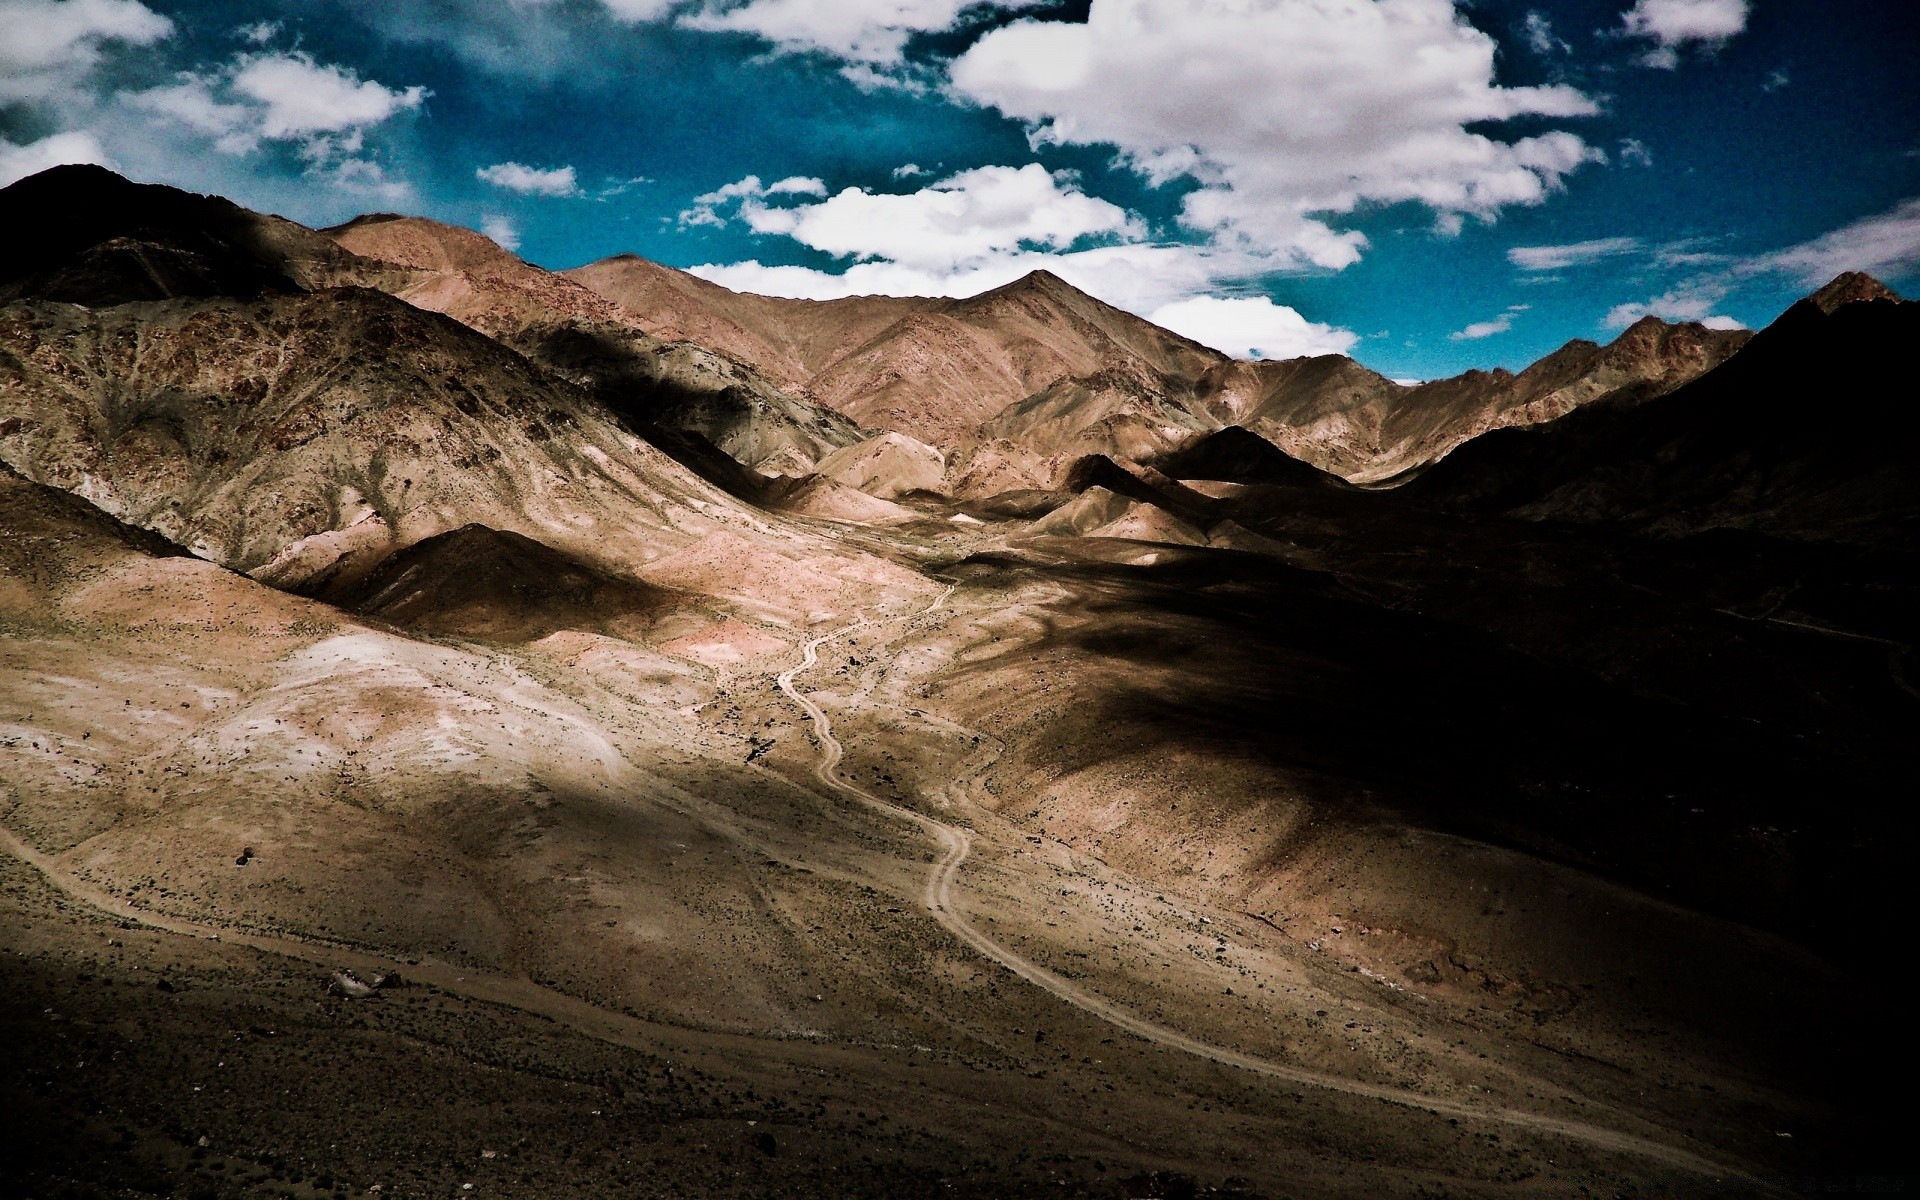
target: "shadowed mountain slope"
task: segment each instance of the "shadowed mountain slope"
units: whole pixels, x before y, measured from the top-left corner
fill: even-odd
[[[26,298],[100,306],[174,297],[245,296],[302,290],[348,282],[381,282],[392,272],[344,251],[326,238],[292,222],[251,212],[219,197],[199,195],[164,186],[135,183],[101,167],[63,165],[0,189],[0,224],[12,232],[0,252],[0,302]]]
[[[1205,410],[1221,422],[1247,427],[1293,455],[1357,482],[1374,482],[1425,463],[1490,430],[1552,420],[1584,405],[1605,401],[1632,403],[1672,390],[1724,361],[1752,335],[1743,330],[1716,331],[1697,324],[1669,325],[1652,317],[1643,319],[1606,346],[1577,339],[1519,373],[1474,370],[1416,386],[1402,386],[1340,355],[1272,362],[1233,362],[1209,374],[1200,384]]]
[[[1550,424],[1497,432],[1470,443],[1410,481],[1399,494],[1416,503],[1582,522],[1618,522],[1666,534],[1741,528],[1798,539],[1912,550],[1920,540],[1920,419],[1898,381],[1910,370],[1908,348],[1920,342],[1920,305],[1899,302],[1869,278],[1845,276],[1795,305],[1723,365],[1682,388],[1646,404],[1596,404]]]
[[[418,541],[386,558],[356,586],[327,598],[355,611],[427,634],[449,634],[500,642],[529,642],[561,629],[620,631],[643,623],[644,614],[671,601],[661,590],[607,573],[520,534],[471,524]]]
[[[1152,464],[1170,478],[1306,486],[1321,486],[1339,481],[1338,477],[1282,451],[1271,442],[1240,426],[1229,426],[1190,441],[1171,452],[1151,460]]]

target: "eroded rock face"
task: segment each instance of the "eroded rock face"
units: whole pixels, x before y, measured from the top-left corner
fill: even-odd
[[[29,476],[84,495],[109,511],[240,571],[270,570],[279,584],[299,585],[351,549],[410,542],[478,520],[584,550],[590,557],[638,564],[674,548],[705,522],[696,509],[725,499],[629,432],[588,399],[487,338],[375,291],[348,289],[276,297],[171,301],[91,311],[64,304],[22,303],[0,308],[0,455]],[[301,565],[298,541],[330,535],[342,545]]]

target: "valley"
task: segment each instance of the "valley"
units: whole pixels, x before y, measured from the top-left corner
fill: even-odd
[[[23,1196],[1779,1196],[1897,1168],[1906,1064],[1896,973],[1915,783],[1913,413],[1869,384],[1896,364],[1918,310],[1869,279],[1843,277],[1755,335],[1643,321],[1607,348],[1578,342],[1525,372],[1398,386],[1345,359],[1239,363],[1041,276],[967,300],[782,301],[738,294],[633,258],[550,275],[469,231],[386,215],[319,231],[87,168],[60,168],[0,191],[0,215],[76,231],[0,275],[0,1008],[12,1129],[0,1181]],[[1818,386],[1860,398],[1856,421],[1794,424]]]

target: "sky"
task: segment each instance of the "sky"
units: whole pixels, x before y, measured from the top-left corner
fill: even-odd
[[[317,226],[372,210],[414,213],[479,229],[532,262],[555,270],[630,251],[745,291],[819,298],[868,293],[969,295],[1044,267],[1102,299],[1242,358],[1343,352],[1394,378],[1429,379],[1476,367],[1517,369],[1575,337],[1606,341],[1642,315],[1757,328],[1841,270],[1862,269],[1920,295],[1920,11],[1911,0],[1050,0],[257,0],[0,0],[0,184],[62,162],[101,162],[135,178],[219,194]]]

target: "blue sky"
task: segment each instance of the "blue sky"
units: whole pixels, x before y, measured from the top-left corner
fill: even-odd
[[[869,291],[969,293],[1045,266],[1099,296],[1234,353],[1276,356],[1342,350],[1394,377],[1428,378],[1472,367],[1521,366],[1576,336],[1604,340],[1640,314],[1759,326],[1838,269],[1864,268],[1913,293],[1920,284],[1920,8],[1884,0],[1472,0],[1106,0],[970,5],[960,0],[285,0],[0,0],[0,181],[61,161],[104,161],[135,177],[209,191],[318,225],[370,210],[408,211],[485,229],[535,263],[559,269],[628,250],[746,289],[818,297]]]

